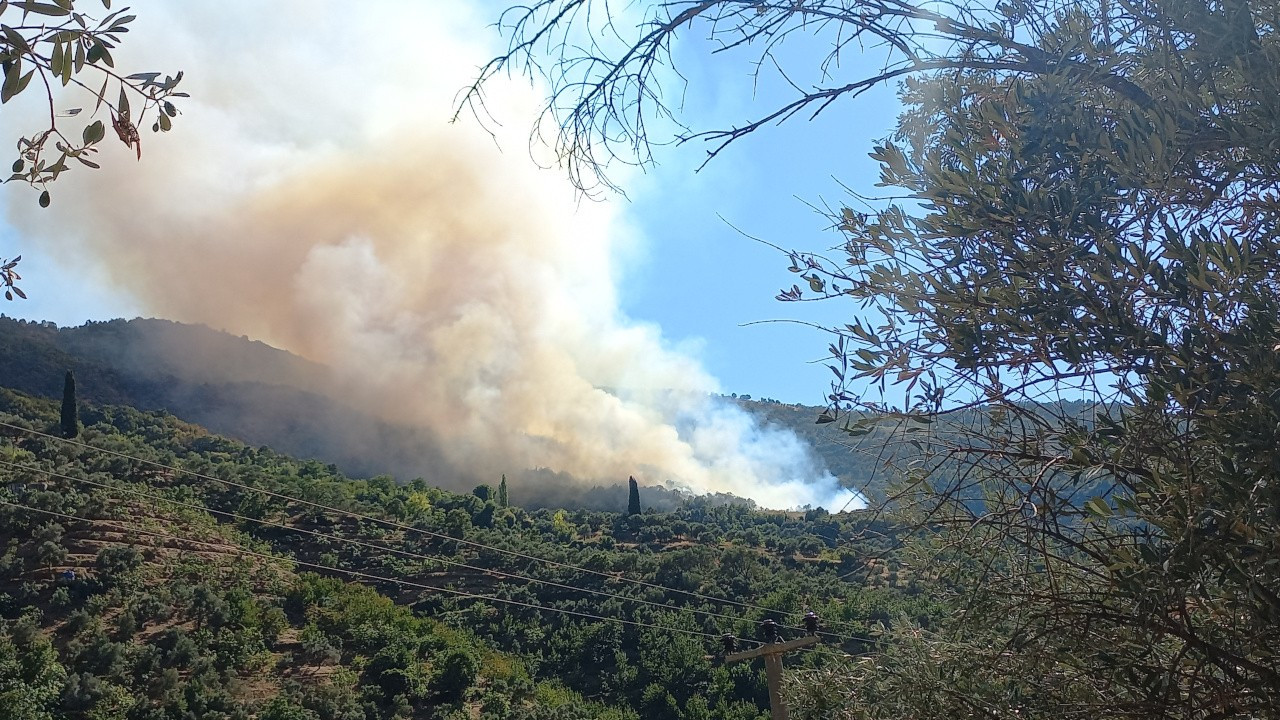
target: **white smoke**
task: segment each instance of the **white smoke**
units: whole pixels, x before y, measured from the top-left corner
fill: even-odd
[[[582,201],[557,170],[539,170],[525,148],[540,96],[524,79],[490,86],[490,107],[503,125],[495,139],[475,122],[448,123],[457,94],[496,47],[489,11],[458,3],[185,0],[180,3],[137,3],[138,26],[116,54],[117,66],[146,70],[184,70],[190,98],[168,136],[145,135],[141,164],[120,147],[104,153],[102,172],[72,172],[55,184],[55,207],[42,212],[24,195],[8,195],[13,223],[48,252],[88,253],[104,262],[115,282],[155,314],[253,336],[334,368],[334,395],[387,420],[428,427],[451,462],[485,476],[541,466],[585,479],[619,481],[634,473],[646,483],[674,483],[701,492],[730,492],[778,509],[808,504],[839,509],[849,497],[792,433],[761,427],[737,407],[711,396],[720,389],[694,358],[667,347],[658,328],[622,316],[615,293],[615,256],[638,241],[618,203]]]

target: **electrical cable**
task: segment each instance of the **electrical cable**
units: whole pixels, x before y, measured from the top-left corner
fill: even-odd
[[[117,526],[113,521],[88,518],[0,500],[0,505],[77,521],[103,524],[118,532],[145,535],[186,543],[217,548],[216,553],[256,558],[274,562],[287,562],[297,566],[344,574],[373,581],[451,594],[471,599],[519,606],[541,611],[558,613],[600,621],[617,623],[716,639],[721,639],[720,635],[621,618],[602,616],[576,611],[550,607],[511,599],[476,594],[445,587],[434,586],[352,570],[276,556],[240,548],[230,551],[225,550],[223,545],[143,529]],[[102,541],[124,545],[135,544],[118,541]]]
[[[417,559],[438,562],[468,570],[536,583],[573,591],[593,594],[628,602],[633,602],[668,610],[683,611],[739,622],[745,620],[740,617],[715,612],[660,603],[523,575],[514,573],[471,565],[444,557],[403,550],[354,538],[348,538],[252,517],[173,499],[127,487],[119,487],[83,478],[79,478],[31,466],[0,459],[0,465],[6,466],[65,480],[89,485],[113,492],[119,492],[233,519],[305,534],[332,541],[357,545]]]
[[[691,591],[683,590],[624,576],[620,573],[608,573],[484,544],[439,533],[353,511],[344,510],[312,501],[216,477],[151,460],[141,458],[118,451],[99,447],[74,439],[62,437],[0,420],[0,426],[96,452],[130,460],[162,469],[291,502],[364,521],[495,552],[564,569],[568,569],[649,588],[696,598],[701,600],[771,613],[777,613],[782,611],[748,603],[714,597]],[[778,624],[780,628],[799,631],[803,628]],[[831,633],[823,633],[831,637],[842,637]]]

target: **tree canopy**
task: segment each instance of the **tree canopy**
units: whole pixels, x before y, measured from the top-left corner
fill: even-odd
[[[727,129],[678,131],[677,140],[709,140],[711,154],[770,123],[824,110],[882,83],[897,82],[904,109],[897,131],[873,149],[888,198],[855,198],[832,217],[841,237],[833,249],[785,251],[797,282],[777,295],[783,301],[822,299],[850,302],[849,323],[831,328],[831,366],[837,377],[823,421],[837,421],[855,439],[897,417],[901,482],[890,508],[924,535],[914,548],[920,563],[944,568],[960,611],[944,632],[905,632],[878,663],[858,670],[846,711],[880,717],[1275,717],[1280,704],[1280,546],[1280,347],[1277,222],[1280,205],[1280,82],[1276,3],[1265,0],[1015,1],[986,4],[898,2],[681,2],[656,4],[638,27],[607,26],[622,45],[579,41],[605,6],[588,0],[543,0],[503,16],[511,50],[485,66],[480,81],[506,68],[545,69],[569,171],[584,185],[609,159],[648,162],[648,121],[669,111],[660,99],[673,44],[682,32],[704,32],[723,48],[750,47],[791,78],[807,69],[787,67],[777,47],[795,36],[826,39],[831,48],[814,87],[796,86],[796,99]],[[844,78],[840,59],[860,47],[874,47],[888,58],[874,75]]]
[[[818,613],[827,650],[787,658],[792,667],[822,668],[874,646],[873,623],[925,622],[942,612],[924,596],[922,582],[897,566],[880,527],[862,514],[774,513],[699,497],[670,512],[625,513],[509,507],[431,486],[438,476],[398,485],[389,475],[355,480],[331,467],[214,435],[171,414],[82,402],[80,435],[72,442],[57,435],[58,402],[0,389],[0,697],[21,717],[228,718],[405,718],[758,720],[768,696],[760,665],[708,663],[725,633],[750,639],[763,618],[775,619],[792,638],[806,608]],[[456,518],[464,539],[448,533]]]

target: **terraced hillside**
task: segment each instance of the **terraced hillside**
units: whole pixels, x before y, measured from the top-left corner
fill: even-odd
[[[759,718],[767,704],[762,667],[716,664],[722,633],[750,640],[766,616],[794,629],[807,608],[823,616],[823,649],[795,658],[793,668],[834,667],[875,647],[879,626],[905,616],[927,622],[933,611],[922,580],[897,571],[888,530],[859,515],[763,512],[693,500],[673,512],[616,513],[522,508],[505,505],[491,484],[462,495],[433,487],[427,477],[402,486],[388,475],[355,481],[316,461],[302,461],[221,437],[167,414],[91,404],[81,409],[84,430],[74,442],[56,437],[57,409],[53,401],[0,390],[0,699],[23,709],[17,717],[262,718]]]

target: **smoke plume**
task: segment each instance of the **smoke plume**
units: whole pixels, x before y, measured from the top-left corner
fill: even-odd
[[[637,242],[617,203],[581,201],[556,171],[539,169],[527,150],[527,131],[538,105],[537,89],[515,80],[489,88],[490,107],[503,125],[494,138],[475,122],[448,123],[457,92],[492,51],[491,8],[455,3],[226,2],[185,0],[181,3],[138,3],[138,26],[116,54],[116,65],[141,70],[185,70],[189,99],[168,136],[144,135],[141,164],[119,148],[104,152],[103,171],[70,173],[54,185],[55,206],[43,212],[26,197],[9,196],[11,220],[48,253],[86,253],[102,263],[112,280],[157,315],[249,335],[332,368],[327,393],[385,422],[426,428],[450,464],[487,478],[527,468],[545,468],[591,482],[618,481],[630,475],[705,492],[733,492],[769,507],[842,506],[847,497],[792,434],[760,426],[740,410],[709,395],[719,388],[695,360],[665,344],[657,327],[622,316],[615,296],[616,260]]]

